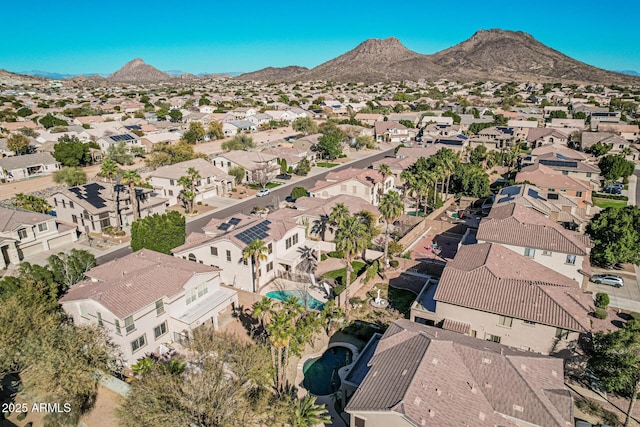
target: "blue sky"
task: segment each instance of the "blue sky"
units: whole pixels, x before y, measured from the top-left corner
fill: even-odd
[[[398,37],[407,48],[425,54],[434,53],[467,39],[480,29],[496,28],[525,31],[549,46],[586,63],[610,70],[640,70],[640,49],[635,22],[640,16],[640,2],[621,2],[610,5],[615,9],[598,11],[591,1],[573,2],[452,1],[444,2],[409,0],[401,2],[363,1],[288,2],[204,0],[178,1],[113,0],[108,2],[32,0],[28,3],[10,2],[1,8],[5,18],[0,26],[0,68],[12,71],[42,70],[63,73],[112,73],[137,56],[161,70],[180,70],[193,73],[210,72],[252,71],[268,66],[300,65],[312,67],[350,50],[368,38]]]

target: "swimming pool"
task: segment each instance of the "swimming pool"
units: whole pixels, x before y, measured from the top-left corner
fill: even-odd
[[[301,305],[305,305],[306,300],[306,307],[317,310],[322,311],[324,307],[324,303],[321,302],[312,297],[311,295],[304,291],[300,290],[283,290],[281,291],[273,291],[266,294],[267,297],[284,301],[291,296],[297,298]]]
[[[348,348],[340,346],[336,346],[325,351],[321,357],[309,360],[305,364],[303,368],[304,379],[303,384],[304,388],[314,395],[329,395],[338,390],[340,386],[341,382],[338,372],[339,369],[350,364],[352,360],[353,355],[352,351]]]

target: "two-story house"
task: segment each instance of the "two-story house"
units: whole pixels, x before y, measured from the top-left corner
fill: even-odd
[[[581,286],[586,275],[590,274],[591,270],[589,260],[589,256],[592,243],[586,235],[565,229],[559,224],[539,213],[526,207],[515,204],[508,204],[493,207],[488,217],[482,219],[476,234],[477,241],[481,243],[485,242],[498,244],[545,266],[575,281],[577,285]]]
[[[135,207],[131,206],[129,194],[129,187],[121,184],[115,184],[113,189],[107,184],[96,182],[70,188],[57,192],[50,197],[58,218],[70,224],[75,224],[79,232],[100,232],[106,227],[115,227],[119,224],[125,228],[133,222],[133,208],[137,209],[140,218],[152,215],[156,213],[162,214],[166,211],[167,199],[155,197],[152,190],[144,188],[135,188],[136,195],[135,199],[137,203]]]
[[[194,200],[195,203],[204,201],[204,199],[215,196],[221,196],[227,194],[232,188],[234,178],[213,165],[205,159],[198,158],[191,160],[161,167],[148,174],[149,182],[158,194],[168,199],[169,206],[180,203],[180,194],[184,189],[179,183],[180,178],[188,175],[186,170],[193,168],[198,171],[201,177],[195,184],[195,190],[196,196]]]
[[[351,195],[361,198],[375,206],[378,206],[381,196],[386,193],[394,187],[394,176],[390,175],[385,178],[379,171],[371,169],[363,169],[350,168],[339,171],[328,173],[324,180],[317,181],[314,187],[309,190],[310,196],[326,199],[338,195]]]
[[[374,134],[376,142],[383,142],[400,143],[407,142],[415,138],[417,131],[414,129],[410,129],[398,122],[392,121],[378,121],[374,123]]]
[[[221,269],[221,278],[224,284],[254,293],[282,273],[294,271],[301,261],[301,253],[299,249],[305,245],[312,246],[305,236],[306,227],[291,220],[274,219],[268,216],[266,218],[237,214],[232,217],[224,219],[213,219],[204,227],[202,233],[192,233],[187,236],[185,244],[172,250],[174,256]],[[256,239],[262,240],[267,247],[266,260],[260,262],[256,278],[253,259],[243,259],[243,250]]]
[[[99,144],[101,150],[106,153],[110,146],[115,146],[119,144],[124,143],[129,152],[133,147],[137,147],[145,149],[145,146],[142,142],[140,137],[132,133],[128,132],[126,133],[117,134],[111,135],[107,135],[103,136],[97,140],[98,146]]]
[[[274,178],[279,172],[279,167],[276,156],[266,153],[250,151],[229,151],[229,152],[216,155],[211,160],[212,165],[218,168],[228,175],[230,168],[237,167],[242,167],[245,171],[244,183],[265,183]]]
[[[74,227],[57,221],[55,217],[48,215],[15,208],[0,207],[0,268],[7,268],[10,264],[17,265],[26,257],[40,253],[47,252],[63,245],[77,241],[77,233]]]
[[[522,168],[516,175],[515,182],[528,182],[534,184],[539,188],[551,193],[558,192],[575,200],[579,208],[590,210],[593,205],[592,198],[593,185],[589,182],[566,175],[552,169],[540,163],[536,163]]]
[[[72,317],[77,325],[96,324],[106,329],[109,337],[119,348],[126,364],[131,365],[148,353],[160,354],[168,349],[171,343],[180,342],[189,336],[192,329],[208,323],[216,329],[231,315],[232,310],[238,306],[238,296],[235,290],[221,286],[219,270],[208,266],[192,263],[175,257],[144,249],[93,268],[86,273],[86,279],[71,287],[59,301],[65,312]]]

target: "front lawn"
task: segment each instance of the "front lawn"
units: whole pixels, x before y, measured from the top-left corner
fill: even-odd
[[[321,167],[327,168],[331,168],[339,165],[338,164],[338,163],[320,162],[316,162],[316,166]]]
[[[593,203],[597,206],[601,208],[605,209],[609,207],[617,207],[622,208],[626,206],[627,206],[627,202],[623,200],[619,200],[603,199],[594,197],[593,199]]]
[[[275,182],[268,182],[265,187],[265,188],[270,189],[277,187],[281,185],[281,183]],[[248,187],[254,190],[260,190],[264,188],[260,185],[256,184],[249,184]]]
[[[336,283],[336,285],[342,287],[346,282],[346,268],[342,268],[324,273],[322,277],[327,278],[333,279]],[[363,273],[366,268],[366,264],[360,261],[352,261],[351,265],[352,265],[353,270],[350,278],[352,284],[358,276]]]

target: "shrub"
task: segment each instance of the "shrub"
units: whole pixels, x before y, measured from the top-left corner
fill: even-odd
[[[344,258],[344,254],[343,251],[332,251],[327,253],[328,256],[333,258],[337,258],[341,259]]]
[[[198,205],[202,205],[202,201],[198,201],[197,204]]]
[[[343,285],[338,285],[333,288],[333,290],[335,295],[339,295],[340,294],[345,290],[345,286]]]
[[[594,316],[595,317],[599,319],[606,319],[608,315],[608,313],[606,309],[602,308],[596,308],[596,309],[593,314]]]
[[[632,312],[628,314],[631,318],[632,319],[637,321],[640,320],[640,313],[636,312]]]
[[[379,267],[378,262],[376,259],[367,270],[366,272],[365,281],[367,283],[377,276]]]
[[[397,268],[399,265],[399,261],[397,260],[391,260],[389,263],[389,265],[393,268]]]
[[[320,259],[322,261],[328,260],[326,259],[328,258],[327,254],[322,253]]]
[[[21,421],[25,419],[27,415],[26,411],[21,413],[17,415],[19,416],[16,417],[18,421]]]
[[[610,301],[608,294],[600,292],[599,291],[596,295],[595,300],[595,306],[599,308],[605,308],[609,305]]]

